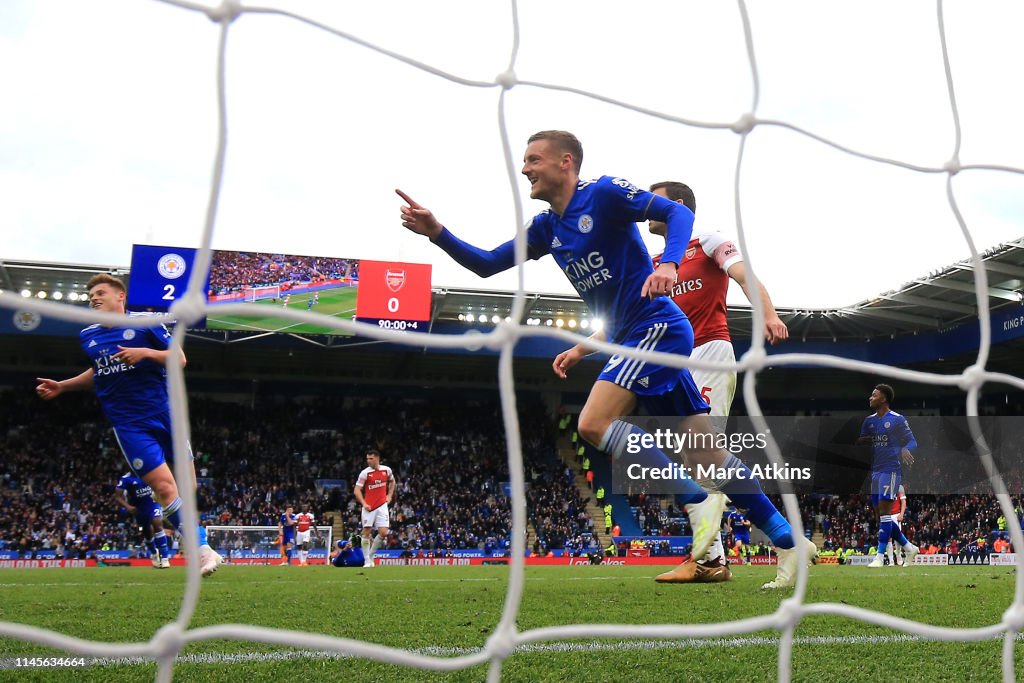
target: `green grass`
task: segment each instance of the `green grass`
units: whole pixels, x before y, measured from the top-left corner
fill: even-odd
[[[275,314],[282,309],[282,304],[269,299],[265,299],[251,303],[254,309],[252,316],[226,316],[217,315],[217,310],[214,306],[207,319],[207,329],[234,330],[261,332],[283,332],[301,334],[325,334],[346,335],[342,331],[324,326],[297,323],[279,318]],[[337,287],[339,288],[320,290],[320,301],[312,307],[312,312],[348,320],[354,315],[356,306],[357,287]],[[313,298],[314,292],[292,294],[289,305],[290,310],[306,311],[307,301]]]
[[[202,595],[190,628],[223,623],[243,623],[305,631],[378,643],[450,657],[482,647],[500,618],[508,576],[506,567],[380,567],[369,570],[320,567],[226,567],[202,584]],[[773,568],[739,567],[732,582],[713,585],[659,585],[650,580],[657,567],[528,567],[518,629],[585,623],[709,623],[772,613],[793,591],[761,592],[759,586],[774,575]],[[176,616],[183,589],[183,570],[156,571],[146,568],[7,570],[0,572],[0,618],[94,640],[143,642]],[[628,637],[540,643],[512,655],[503,666],[503,681],[586,681],[775,680],[778,631],[765,631],[700,641],[639,641]],[[807,616],[797,628],[792,668],[794,681],[908,680],[1000,681],[1001,639],[975,643],[931,642],[843,617]],[[832,602],[884,610],[894,616],[942,626],[968,628],[997,624],[1013,598],[1014,568],[995,567],[916,567],[912,569],[821,566],[812,569],[806,602]],[[414,681],[480,681],[486,677],[486,665],[444,674],[245,641],[200,641],[184,648],[174,676],[181,681],[310,680],[324,676],[334,680]],[[15,680],[133,681],[153,679],[155,664],[134,662],[60,670],[17,670]],[[0,659],[65,653],[10,638],[0,638]],[[1024,662],[1018,646],[1017,677],[1024,676]]]

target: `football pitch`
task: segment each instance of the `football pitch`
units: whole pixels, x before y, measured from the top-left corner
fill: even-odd
[[[218,315],[216,304],[210,309],[206,325],[207,329],[306,334],[323,334],[348,335],[348,333],[334,328],[307,324],[282,319],[274,314],[282,309],[281,300],[265,299],[249,303],[253,308],[252,315],[241,316],[235,315]],[[315,313],[351,320],[355,313],[357,292],[357,287],[350,286],[319,290],[319,300],[310,310]],[[308,301],[314,298],[314,292],[292,293],[288,306],[290,310],[306,311]]]
[[[479,652],[501,617],[509,570],[505,566],[336,568],[324,567],[224,567],[204,583],[190,630],[218,624],[251,624],[367,641],[437,657],[455,657]],[[517,627],[521,630],[586,623],[623,624],[704,624],[770,614],[794,591],[763,592],[758,587],[774,576],[774,567],[737,567],[732,582],[722,584],[660,585],[651,581],[657,567],[578,566],[570,567],[528,567]],[[619,637],[536,642],[519,648],[503,663],[503,681],[776,681],[779,632],[771,630],[701,639],[634,639],[626,626]],[[0,619],[52,629],[86,640],[145,642],[176,616],[184,586],[184,569],[98,568],[94,569],[4,570],[0,575]],[[973,643],[939,642],[837,616],[808,616],[797,626],[792,663],[792,681],[913,680],[1000,681],[1001,638]],[[879,610],[900,618],[949,627],[972,628],[998,623],[1013,597],[1014,568],[988,566],[889,568],[822,566],[812,567],[806,602],[833,602]],[[242,640],[217,639],[187,644],[174,667],[175,681],[303,680],[480,681],[487,677],[486,664],[451,673],[437,673],[318,651]],[[61,669],[12,669],[15,658],[78,656],[10,638],[0,638],[0,680],[132,681],[153,680],[157,666],[146,659],[88,659],[85,666]],[[1024,674],[1020,643],[1016,650],[1016,676]]]

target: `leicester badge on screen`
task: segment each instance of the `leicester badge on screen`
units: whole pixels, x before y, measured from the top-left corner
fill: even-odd
[[[361,321],[371,322],[388,321],[408,323],[424,323],[430,321],[431,307],[431,265],[395,262],[359,260],[359,281],[357,293],[356,318]],[[418,329],[418,324],[411,329]]]
[[[130,311],[150,311],[163,312],[168,311],[171,305],[185,294],[189,283],[197,250],[192,248],[141,245],[135,244],[132,251],[131,276],[128,291],[127,306]],[[208,287],[208,273],[203,290]]]

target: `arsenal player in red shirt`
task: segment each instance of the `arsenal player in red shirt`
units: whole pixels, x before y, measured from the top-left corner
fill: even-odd
[[[736,363],[728,326],[726,301],[730,277],[737,282],[752,303],[753,298],[742,255],[734,242],[717,231],[710,231],[695,223],[691,239],[678,266],[676,282],[671,291],[671,297],[689,319],[694,331],[694,346],[690,358]],[[702,396],[711,407],[710,416],[728,417],[738,380],[736,370],[705,370],[694,368],[691,373]],[[687,563],[658,577],[661,582],[712,582],[729,581],[731,573],[724,561],[724,547],[718,538],[701,561]],[[765,287],[759,284],[760,296],[764,311],[766,340],[772,344],[788,339],[788,329],[778,315]],[[651,185],[651,192],[685,205],[695,213],[696,207],[695,196],[688,186],[679,182],[669,181]],[[649,232],[664,237],[666,233],[666,224],[653,220],[649,222]],[[660,262],[661,253],[653,258],[655,266]]]
[[[355,498],[362,506],[362,520],[363,534],[362,543],[365,560],[364,567],[374,567],[374,554],[380,547],[389,530],[389,518],[388,505],[392,502],[397,484],[390,467],[380,464],[380,452],[374,448],[366,451],[367,467],[360,472],[354,491]],[[377,528],[377,536],[371,540],[372,528]]]

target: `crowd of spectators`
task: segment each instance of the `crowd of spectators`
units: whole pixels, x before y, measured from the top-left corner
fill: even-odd
[[[540,557],[554,550],[564,550],[575,555],[579,555],[600,550],[594,531],[594,522],[586,510],[588,499],[581,495],[575,483],[576,475],[572,469],[560,461],[550,461],[545,463],[533,462],[527,465],[526,473],[528,485],[527,497],[529,520],[537,535],[531,551]]]
[[[192,441],[196,454],[199,505],[205,524],[275,526],[285,506],[308,507],[321,523],[332,524],[337,513],[346,535],[359,529],[359,507],[351,493],[356,475],[365,466],[365,448],[378,447],[399,481],[387,547],[440,555],[457,548],[499,553],[509,548],[511,525],[504,429],[497,403],[479,403],[454,412],[446,402],[330,397],[239,403],[194,396],[190,401]],[[127,468],[93,396],[83,394],[44,404],[30,394],[0,393],[0,463],[0,548],[29,554],[37,550],[55,550],[64,557],[79,557],[100,549],[132,549],[141,541],[130,516],[113,501],[113,485]],[[519,403],[527,493],[528,522],[536,532],[535,554],[562,549],[578,555],[600,550],[585,496],[576,486],[574,471],[556,456],[554,420],[539,405]],[[954,554],[989,551],[1005,534],[1006,522],[994,496],[979,493],[917,494],[911,491],[903,528],[908,537],[920,546]],[[823,550],[868,549],[877,541],[877,525],[866,494],[801,495],[800,508],[805,528],[823,534]],[[648,537],[687,535],[686,514],[670,501],[638,495],[629,499],[638,524]],[[950,487],[964,472],[939,466],[925,472],[934,487]],[[1020,492],[1020,472],[1014,469],[1005,476],[1012,492]]]
[[[214,251],[210,272],[210,289],[212,294],[224,294],[255,287],[279,286],[286,287],[294,283],[311,283],[348,278],[358,279],[359,261],[355,259],[331,258],[248,252],[222,251]]]
[[[629,505],[638,527],[642,530],[645,536],[681,536],[690,534],[689,522],[685,511],[670,498],[648,496],[642,492],[628,497]]]
[[[510,545],[511,522],[504,429],[497,403],[465,404],[465,410],[452,411],[447,403],[325,397],[248,405],[193,397],[190,401],[192,438],[198,481],[198,502],[204,524],[275,526],[285,506],[308,507],[321,523],[333,524],[332,513],[339,513],[345,535],[359,530],[359,506],[351,492],[358,472],[365,466],[365,449],[376,446],[395,473],[398,485],[386,547],[442,555],[453,549],[478,549],[486,553],[505,551]],[[133,549],[140,541],[131,517],[113,501],[113,486],[127,469],[114,438],[90,395],[71,395],[51,404],[9,392],[0,396],[0,428],[6,436],[0,449],[0,548],[31,554],[34,550],[54,549],[67,558],[102,549]],[[528,513],[546,547],[558,548],[590,527],[584,504],[557,458],[553,425],[540,406],[520,403],[524,463],[527,471]]]
[[[1008,523],[995,497],[991,495],[973,494],[958,494],[936,495],[908,495],[906,512],[902,524],[902,529],[907,538],[926,551],[956,555],[972,552],[972,546],[979,547],[977,552],[986,553],[994,547],[997,540],[1008,540]],[[853,549],[858,552],[866,552],[877,544],[878,526],[867,495],[855,494],[847,496],[825,496],[801,500],[801,511],[810,511],[824,538],[823,550]],[[1018,503],[1015,507],[1017,518],[1024,516],[1024,511]]]

